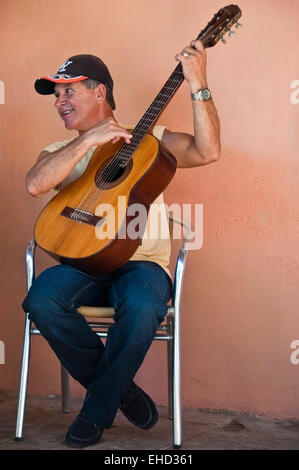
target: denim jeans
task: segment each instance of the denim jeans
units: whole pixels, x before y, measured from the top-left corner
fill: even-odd
[[[145,261],[128,261],[125,265],[108,274],[95,276],[91,276],[68,265],[57,265],[46,270],[37,277],[23,303],[23,308],[38,328],[69,373],[87,389],[86,395],[81,412],[95,424],[103,428],[111,427],[121,400],[126,393],[152,342],[157,328],[167,313],[167,303],[172,294],[172,283],[166,272],[156,263]],[[89,326],[85,318],[75,310],[81,305],[92,306],[112,306],[115,310],[114,322],[109,330],[105,345]]]

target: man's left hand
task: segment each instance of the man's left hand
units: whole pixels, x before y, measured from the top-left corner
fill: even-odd
[[[207,55],[204,47],[202,41],[198,40],[194,40],[190,42],[190,46],[186,46],[181,52],[175,56],[176,60],[181,62],[185,79],[186,79],[189,84],[192,93],[196,93],[199,89],[203,87],[207,87],[206,70]]]

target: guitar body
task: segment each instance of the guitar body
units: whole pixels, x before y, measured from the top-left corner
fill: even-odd
[[[166,187],[173,177],[176,170],[176,160],[162,144],[153,135],[147,135],[135,151],[126,167],[117,173],[113,181],[106,182],[105,170],[121,145],[108,143],[96,149],[85,172],[75,181],[67,186],[48,203],[39,216],[36,223],[34,234],[37,244],[45,251],[61,263],[71,265],[92,275],[110,272],[125,263],[134,253],[140,244],[146,223],[146,216],[137,232],[138,237],[131,236],[128,227],[136,215],[128,214],[130,206],[137,203],[141,204],[147,213],[151,204]]]

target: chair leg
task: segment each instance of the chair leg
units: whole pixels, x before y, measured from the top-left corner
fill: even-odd
[[[181,404],[181,375],[180,352],[180,331],[179,318],[178,314],[174,324],[173,351],[173,445],[174,449],[178,449],[181,447],[182,437],[182,427]]]
[[[167,329],[168,337],[169,335],[172,339],[167,341],[167,354],[168,376],[168,417],[171,421],[173,419],[173,321],[170,315],[168,316],[167,317]]]
[[[69,393],[70,387],[70,383],[69,374],[62,364],[61,365],[61,391],[62,409],[63,413],[69,413],[70,411],[70,391]]]
[[[17,416],[16,425],[15,440],[18,441],[22,440],[23,429],[25,408],[27,389],[29,369],[30,356],[30,352],[31,334],[30,335],[31,323],[27,312],[25,321],[24,338],[23,345],[22,360],[20,378],[19,394]]]

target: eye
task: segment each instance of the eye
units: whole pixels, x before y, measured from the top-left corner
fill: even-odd
[[[67,95],[68,94],[72,93],[72,89],[71,88],[67,88],[66,91]]]

